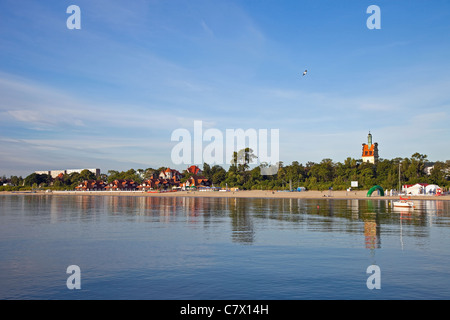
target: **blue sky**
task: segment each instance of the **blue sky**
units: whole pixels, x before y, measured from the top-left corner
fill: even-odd
[[[348,157],[361,158],[361,144],[366,142],[369,129],[378,144],[381,158],[409,157],[416,152],[426,154],[431,161],[450,159],[448,146],[450,94],[450,2],[445,0],[422,1],[346,0],[289,1],[285,0],[135,0],[131,1],[117,0],[26,1],[0,0],[0,175],[27,175],[36,170],[93,168],[122,170],[165,166],[176,167],[171,160],[171,150],[177,143],[170,140],[174,129],[184,128],[192,132],[195,119],[203,121],[204,128],[229,129],[280,129],[280,158],[284,163],[316,161],[328,158],[341,163]],[[73,3],[81,8],[81,30],[68,30],[66,8]],[[368,5],[377,4],[381,10],[381,30],[369,30],[366,25]],[[307,77],[300,76],[304,69],[308,69]]]

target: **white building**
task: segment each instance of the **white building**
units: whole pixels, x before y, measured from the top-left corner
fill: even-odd
[[[87,170],[95,174],[97,177],[100,176],[100,169],[96,168],[94,169],[72,169],[60,170],[40,171],[35,171],[36,174],[45,174],[49,175],[53,178],[59,177],[58,176],[58,175],[63,174],[63,175],[66,174],[76,173],[80,173],[84,170]]]
[[[442,190],[439,186],[434,184],[430,184],[425,187],[425,194],[428,195],[434,195],[442,192]]]
[[[178,171],[174,169],[167,168],[167,169],[161,172],[159,176],[160,178],[165,179],[171,179],[180,180],[182,177],[181,173]]]
[[[429,185],[425,183],[416,183],[418,184],[410,185],[403,185],[402,188],[402,192],[403,192],[407,195],[413,195],[411,196],[418,195],[424,195],[425,193],[426,187]]]
[[[90,171],[91,172],[97,176],[97,177],[100,176],[100,169],[96,168],[94,169],[69,169],[65,170],[66,172],[66,174],[70,175],[72,173],[81,173],[81,171],[86,170]]]
[[[379,157],[378,150],[378,143],[372,143],[372,136],[370,132],[369,131],[368,138],[368,143],[363,143],[362,146],[363,146],[362,151],[362,161],[374,164],[378,161]]]

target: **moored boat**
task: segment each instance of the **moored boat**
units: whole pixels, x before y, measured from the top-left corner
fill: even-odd
[[[408,199],[402,198],[400,196],[400,200],[392,202],[394,207],[405,208],[414,208],[414,202],[408,200],[410,199],[406,198]]]

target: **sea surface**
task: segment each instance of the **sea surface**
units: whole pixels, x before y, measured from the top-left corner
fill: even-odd
[[[279,199],[112,196],[0,195],[0,299],[74,299],[231,300],[377,299],[450,299],[450,201],[417,201],[414,210],[393,210],[390,200]],[[77,266],[79,271],[68,270],[68,266]]]

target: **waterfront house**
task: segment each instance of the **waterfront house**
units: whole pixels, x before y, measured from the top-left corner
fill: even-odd
[[[167,168],[167,169],[163,171],[159,174],[159,178],[166,179],[173,179],[180,180],[182,177],[181,173],[178,171],[174,169]]]
[[[210,180],[204,177],[194,175],[190,177],[185,182],[181,184],[181,188],[184,189],[196,188],[205,187],[210,187],[212,184]]]
[[[158,189],[164,189],[164,190],[177,188],[180,187],[180,181],[176,175],[171,179],[159,178],[153,178],[144,180],[137,188],[140,190],[145,191],[153,190]]]
[[[105,190],[107,186],[105,182],[104,181],[90,180],[86,180],[82,182],[75,188],[78,191],[103,191]]]
[[[151,179],[147,179],[145,180],[137,187],[139,190],[146,191],[157,189],[159,185],[159,179],[157,178],[153,178]]]
[[[193,165],[189,167],[188,166],[187,171],[188,173],[192,173],[194,175],[200,175],[202,174],[202,170],[197,166]]]
[[[405,194],[410,195],[421,195],[425,194],[425,188],[429,185],[426,183],[417,183],[413,185],[404,185],[402,186],[402,190]]]
[[[106,190],[115,191],[134,191],[138,189],[139,184],[133,180],[123,179],[117,179],[115,180],[105,187]]]

